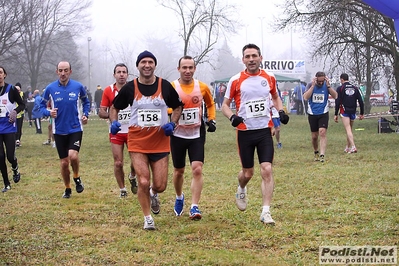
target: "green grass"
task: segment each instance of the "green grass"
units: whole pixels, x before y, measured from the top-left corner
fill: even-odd
[[[47,134],[37,135],[34,129],[24,124],[21,148],[16,151],[22,176],[19,184],[12,184],[12,191],[0,194],[0,265],[318,265],[318,251],[320,245],[399,245],[399,225],[398,134],[377,134],[377,118],[355,121],[355,128],[365,128],[361,131],[354,131],[358,154],[343,154],[346,138],[342,124],[335,124],[331,118],[328,133],[328,144],[325,163],[313,162],[309,127],[305,116],[291,115],[289,125],[282,126],[281,137],[284,149],[276,150],[274,166],[275,190],[272,206],[272,215],[276,222],[276,227],[264,227],[259,220],[261,205],[259,168],[256,163],[255,174],[248,186],[249,200],[248,210],[241,212],[235,206],[234,198],[237,182],[236,176],[240,168],[235,139],[235,131],[219,111],[217,117],[217,132],[207,135],[206,154],[204,173],[205,182],[200,204],[204,219],[192,222],[188,217],[188,208],[191,203],[190,182],[190,168],[187,167],[184,187],[186,202],[184,217],[175,217],[173,211],[174,191],[170,173],[168,187],[161,195],[161,214],[154,216],[157,231],[149,232],[143,230],[143,216],[136,197],[131,194],[124,200],[119,199],[119,192],[113,173],[113,161],[108,140],[106,121],[91,119],[85,129],[80,156],[80,173],[86,189],[82,194],[73,193],[70,200],[60,198],[64,189],[60,174],[58,157],[55,149],[41,145]],[[126,172],[130,166],[125,159]]]

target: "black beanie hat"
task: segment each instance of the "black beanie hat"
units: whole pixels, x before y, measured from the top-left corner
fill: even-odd
[[[157,60],[155,56],[150,52],[146,50],[144,51],[138,55],[136,63],[136,67],[137,67],[140,61],[144,58],[149,57],[153,59],[155,63],[155,67],[157,64]]]
[[[20,83],[18,82],[14,85],[17,86],[21,89],[22,89],[22,87]]]

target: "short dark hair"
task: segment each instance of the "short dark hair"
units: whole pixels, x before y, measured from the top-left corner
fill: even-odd
[[[181,61],[182,60],[184,59],[193,60],[194,62],[195,65],[195,62],[193,58],[192,56],[186,55],[182,57],[181,57],[178,62],[178,67],[180,67]]]
[[[2,66],[0,66],[0,67],[3,71],[6,76],[7,74],[7,73],[4,67]]]
[[[344,73],[343,72],[340,76],[340,79],[342,79],[346,81],[350,80],[349,79],[349,78],[348,74]]]
[[[123,63],[119,63],[115,65],[113,73],[115,74],[116,72],[116,68],[119,67],[125,67],[127,71],[128,74],[128,67]]]
[[[325,77],[326,75],[324,72],[320,71],[316,73],[315,76],[316,77]]]
[[[257,45],[250,43],[248,44],[246,44],[242,49],[242,53],[244,56],[244,51],[247,49],[255,49],[257,50],[259,55],[261,55],[261,53],[260,49]]]

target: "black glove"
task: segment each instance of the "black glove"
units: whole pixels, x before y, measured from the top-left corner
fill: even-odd
[[[239,124],[244,122],[244,119],[241,117],[234,114],[230,117],[231,124],[233,127],[237,127]]]
[[[285,110],[280,110],[279,112],[280,122],[284,124],[287,124],[289,120],[289,116],[283,111]]]
[[[206,123],[208,127],[207,131],[210,132],[215,132],[216,130],[216,122],[217,121],[211,120],[207,122]]]

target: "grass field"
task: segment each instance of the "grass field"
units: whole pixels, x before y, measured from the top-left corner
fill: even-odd
[[[377,118],[355,122],[355,127],[364,129],[354,131],[358,154],[344,154],[346,137],[341,123],[335,124],[331,118],[328,133],[328,145],[325,164],[314,162],[307,117],[291,115],[289,124],[282,127],[282,150],[276,150],[274,166],[275,189],[271,212],[276,222],[276,227],[265,227],[260,223],[261,202],[259,168],[256,163],[255,175],[248,186],[249,205],[245,212],[241,212],[236,208],[234,199],[237,183],[236,177],[240,168],[235,141],[235,132],[227,120],[218,111],[216,132],[207,135],[206,158],[204,169],[204,187],[200,204],[204,219],[192,222],[188,217],[188,209],[191,202],[190,184],[191,178],[188,166],[184,188],[186,199],[185,214],[181,217],[175,217],[173,212],[174,192],[170,173],[168,187],[161,195],[161,213],[154,217],[157,230],[148,232],[143,230],[143,216],[136,197],[129,193],[128,199],[119,199],[119,190],[113,175],[113,161],[108,140],[106,121],[97,119],[91,120],[86,124],[80,156],[80,173],[86,189],[82,194],[72,193],[71,199],[61,199],[64,188],[60,174],[58,157],[55,149],[41,144],[46,138],[46,134],[39,135],[25,123],[20,147],[17,151],[22,180],[8,192],[0,194],[0,265],[318,265],[318,246],[335,245],[363,246],[367,245],[390,246],[399,245],[399,179],[398,174],[399,134],[377,134]],[[10,175],[12,170],[7,162]],[[127,159],[124,168],[128,169]]]

